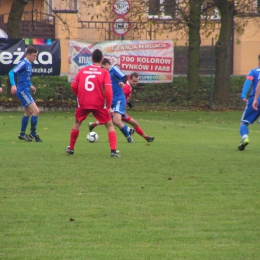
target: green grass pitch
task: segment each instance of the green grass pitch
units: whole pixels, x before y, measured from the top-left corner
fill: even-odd
[[[73,157],[65,153],[75,113],[71,112],[40,113],[38,131],[43,143],[19,141],[18,137],[22,113],[14,112],[0,112],[0,231],[0,259],[31,260],[52,260],[56,259],[73,260],[236,260],[260,260],[260,173],[258,168],[260,149],[260,125],[256,123],[250,127],[250,143],[243,152],[237,150],[240,141],[239,126],[242,112],[168,111],[128,111],[148,135],[156,136],[154,143],[148,143],[135,133],[134,142],[129,144],[118,129],[116,130],[121,158],[111,158],[105,126],[100,126],[94,129],[99,135],[99,142],[91,144],[87,142],[88,122],[94,121],[92,115],[83,123]]]

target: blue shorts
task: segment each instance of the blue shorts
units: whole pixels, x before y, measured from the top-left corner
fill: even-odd
[[[258,110],[254,110],[252,107],[252,102],[253,104],[254,97],[250,97],[247,103],[244,111],[242,115],[241,122],[248,124],[252,124],[257,120],[260,115],[260,99],[258,99]]]
[[[126,101],[124,100],[117,100],[119,101],[114,101],[112,104],[112,109],[113,109],[115,113],[119,113],[123,116],[125,116],[126,112],[125,108],[126,106]]]
[[[21,102],[23,107],[27,107],[28,106],[32,103],[34,102],[34,100],[31,95],[30,92],[27,92],[23,91],[21,92],[17,92],[16,95]]]

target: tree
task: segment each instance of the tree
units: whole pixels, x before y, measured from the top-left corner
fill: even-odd
[[[233,21],[235,13],[234,1],[222,0],[215,0],[216,7],[219,9],[221,17],[221,27],[220,34],[215,46],[215,77],[213,98],[215,106],[219,106],[226,107],[229,105],[230,85],[230,76],[232,72],[232,53],[233,31]]]
[[[201,8],[202,0],[190,0],[189,20],[187,20],[188,32],[188,71],[187,75],[188,85],[188,91],[190,98],[193,102],[197,102],[199,99],[199,93],[200,79],[199,75],[200,63],[200,22]]]
[[[9,38],[11,38],[15,39],[20,38],[20,28],[22,17],[26,3],[27,5],[29,1],[27,0],[14,0],[12,5],[10,13],[8,19],[8,32]]]
[[[176,1],[170,0],[164,2],[174,4],[172,15],[172,20],[168,21],[169,27],[164,26],[163,30],[167,29],[170,30],[183,31],[184,35],[183,36],[187,35],[188,37],[187,71],[188,91],[189,100],[193,103],[196,103],[199,99],[200,75],[199,77],[200,61],[200,25],[201,5],[204,0],[188,0]],[[152,9],[152,4],[158,11],[158,3],[161,2],[156,0],[149,1],[149,9]],[[164,8],[164,11],[169,9],[169,6]],[[144,7],[139,12],[143,10],[148,9]],[[147,3],[145,0],[144,5]],[[157,33],[162,33],[162,31],[160,32]],[[153,22],[156,23],[156,21]]]
[[[23,13],[26,5],[29,1],[25,0],[14,0],[11,9],[8,19],[8,22],[7,33],[10,39],[16,39],[20,38],[20,27]],[[11,94],[11,85],[9,79],[7,79],[7,94],[10,98]]]
[[[193,103],[199,101],[199,95],[200,79],[199,75],[200,63],[200,25],[201,5],[204,0],[184,0],[180,1],[172,0],[166,0],[162,1],[158,0],[144,0],[134,1],[131,1],[131,11],[128,18],[139,23],[138,30],[140,35],[143,33],[142,29],[144,30],[149,28],[153,28],[151,31],[155,34],[161,34],[168,30],[171,31],[182,31],[184,32],[183,36],[188,36],[188,65],[187,63],[188,71],[187,75],[188,83],[188,93],[190,101]],[[106,20],[111,20],[111,14],[108,10],[113,10],[113,0],[102,1],[104,6],[100,13],[96,13],[92,18],[102,17]],[[160,17],[166,16],[172,18],[168,18],[163,21]],[[89,4],[93,6],[93,1],[90,0],[86,0]],[[173,39],[176,44],[177,39]],[[99,6],[100,2],[98,2]]]

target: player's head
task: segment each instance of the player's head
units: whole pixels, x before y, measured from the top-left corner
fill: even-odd
[[[134,72],[130,74],[129,80],[128,80],[131,86],[131,87],[135,87],[137,84],[139,80],[139,74],[136,72]]]
[[[111,62],[106,58],[104,58],[101,64],[101,67],[107,70],[109,70],[111,66]]]
[[[26,59],[32,63],[36,60],[38,51],[34,46],[28,46],[25,52],[26,54]]]
[[[101,62],[103,58],[103,54],[101,50],[97,49],[93,51],[92,55],[92,59],[93,63],[101,63]]]

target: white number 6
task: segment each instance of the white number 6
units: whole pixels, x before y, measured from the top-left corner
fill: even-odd
[[[93,90],[95,87],[94,83],[90,81],[89,80],[89,79],[97,77],[95,75],[91,75],[87,77],[86,76],[85,83],[85,89],[88,91],[93,91]]]

